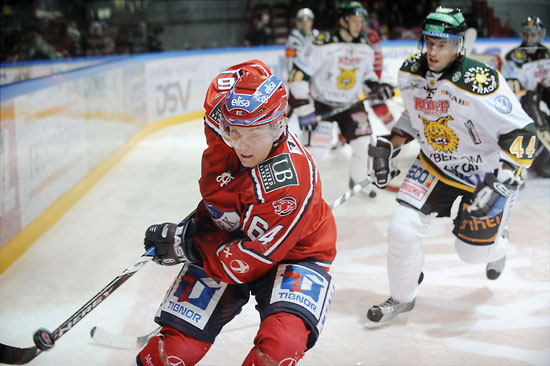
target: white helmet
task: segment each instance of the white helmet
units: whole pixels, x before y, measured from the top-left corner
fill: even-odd
[[[296,15],[296,21],[298,22],[304,19],[314,20],[314,14],[311,9],[307,8],[303,8],[299,10]]]

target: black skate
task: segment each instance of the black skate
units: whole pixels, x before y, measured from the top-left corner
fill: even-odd
[[[506,256],[505,256],[500,259],[493,262],[489,262],[486,267],[486,274],[488,279],[491,280],[495,280],[499,278],[504,269],[506,260]]]
[[[367,326],[372,328],[380,326],[385,324],[389,322],[396,316],[401,313],[410,311],[414,308],[415,304],[415,298],[410,302],[406,303],[402,303],[390,297],[383,303],[379,305],[376,305],[370,308],[367,313],[367,317],[369,321],[367,322]],[[424,277],[423,272],[421,272],[418,281],[418,285],[422,282]]]

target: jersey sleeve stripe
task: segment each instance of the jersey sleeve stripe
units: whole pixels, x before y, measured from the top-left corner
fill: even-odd
[[[258,252],[254,250],[249,249],[245,247],[244,246],[242,241],[238,243],[238,247],[241,251],[242,252],[256,259],[257,260],[270,265],[276,262],[272,260]]]
[[[224,262],[220,262],[223,268],[226,273],[235,283],[239,284],[243,284],[245,282],[240,281],[233,273],[230,269],[228,269]]]
[[[256,167],[255,169],[251,169],[249,173],[249,174],[251,178],[254,183],[254,193],[258,202],[262,203],[266,203],[262,193],[261,184],[259,177],[257,176],[258,172],[258,168]]]
[[[246,227],[248,222],[250,218],[250,213],[251,213],[254,206],[255,205],[249,205],[246,210],[244,215],[244,219],[242,225],[243,228]]]

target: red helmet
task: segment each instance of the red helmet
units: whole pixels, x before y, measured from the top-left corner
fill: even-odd
[[[286,90],[281,80],[275,76],[270,76],[245,74],[235,82],[233,87],[226,96],[222,104],[220,126],[224,140],[233,148],[242,132],[236,131],[244,127],[250,132],[254,129],[254,136],[258,138],[255,143],[273,143],[280,137],[287,125],[286,110],[288,101]]]

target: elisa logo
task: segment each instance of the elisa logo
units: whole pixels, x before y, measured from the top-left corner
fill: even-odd
[[[231,101],[231,105],[235,107],[244,107],[246,108],[250,106],[250,101],[244,99],[240,96],[239,95],[236,99],[232,99]]]

